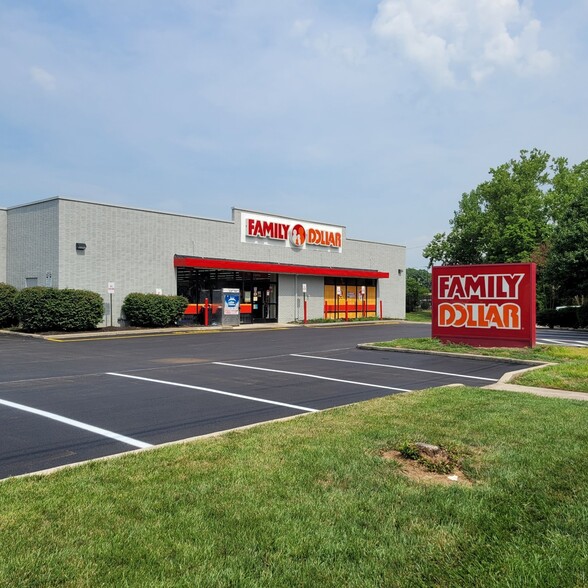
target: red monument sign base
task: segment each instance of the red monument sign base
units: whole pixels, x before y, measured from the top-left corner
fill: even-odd
[[[469,345],[483,347],[534,347],[536,342],[536,265],[531,263],[515,263],[511,264],[492,264],[461,266],[436,266],[432,268],[432,336],[444,342],[464,343]]]

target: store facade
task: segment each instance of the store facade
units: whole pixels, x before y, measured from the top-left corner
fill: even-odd
[[[0,280],[20,288],[34,285],[92,290],[103,295],[105,302],[105,325],[112,314],[114,324],[125,324],[120,307],[127,293],[142,292],[185,295],[190,302],[186,319],[201,320],[204,305],[211,302],[214,291],[223,288],[239,289],[241,323],[302,321],[306,300],[308,318],[352,318],[385,316],[404,318],[405,298],[405,247],[347,238],[346,227],[233,208],[231,221],[217,220],[95,203],[59,197],[0,210]]]

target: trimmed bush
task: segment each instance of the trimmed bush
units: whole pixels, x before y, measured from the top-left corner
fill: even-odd
[[[578,309],[579,325],[582,328],[588,328],[588,303],[583,305]]]
[[[67,289],[62,290],[44,287],[23,288],[15,297],[15,309],[24,330],[31,331],[75,331],[95,329],[103,317],[104,310],[103,301],[100,295],[91,291]]]
[[[558,309],[558,324],[560,327],[573,328],[579,328],[579,319],[578,312],[579,308],[571,306]]]
[[[153,294],[131,293],[126,296],[122,306],[122,310],[127,320],[132,326],[147,327],[162,327],[175,325],[182,316],[188,304],[188,300],[182,296],[166,296]]]
[[[558,314],[557,310],[553,309],[545,309],[537,312],[536,321],[538,325],[542,326],[546,326],[553,329],[555,325],[558,324]]]
[[[567,328],[577,328],[588,325],[588,310],[585,305],[584,307],[569,306],[556,309],[550,309],[537,312],[537,324],[551,328],[557,326]]]
[[[13,286],[4,283],[0,283],[0,328],[10,327],[18,324],[18,318],[16,314],[14,303],[17,293],[17,289]]]

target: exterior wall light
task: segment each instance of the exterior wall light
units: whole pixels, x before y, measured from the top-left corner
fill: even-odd
[[[85,251],[86,249],[86,243],[82,243],[78,242],[77,244],[76,242],[76,251]]]

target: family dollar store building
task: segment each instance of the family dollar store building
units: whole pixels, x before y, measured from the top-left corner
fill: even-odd
[[[212,301],[213,291],[225,288],[239,289],[240,295],[240,323],[273,322],[286,323],[303,319],[303,301],[306,297],[308,319],[378,317],[382,308],[385,317],[403,318],[405,313],[405,247],[349,238],[345,227],[233,208],[231,220],[224,221],[56,197],[0,210],[0,280],[18,287],[41,286],[92,290],[102,295],[105,302],[104,324],[125,324],[120,309],[126,295],[135,292],[185,296],[190,302],[186,317],[196,322],[202,317],[205,300]]]

